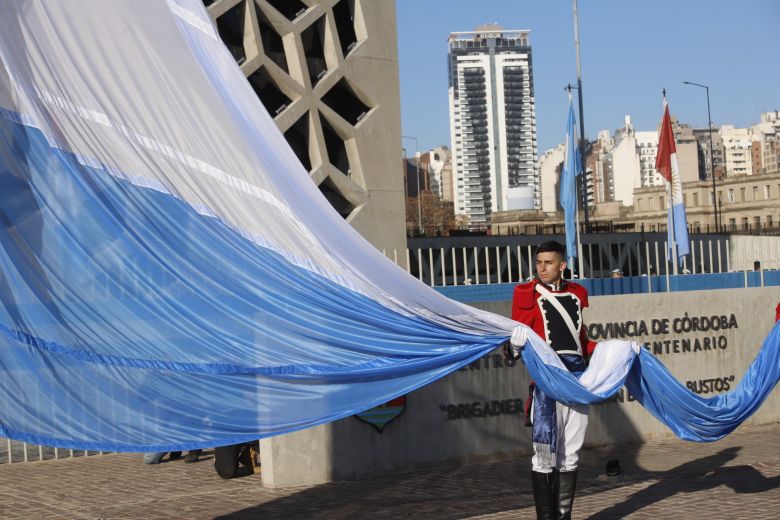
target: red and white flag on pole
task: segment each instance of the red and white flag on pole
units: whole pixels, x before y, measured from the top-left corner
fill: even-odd
[[[687,228],[687,221],[676,149],[675,138],[671,122],[668,104],[664,96],[664,113],[659,140],[655,169],[667,180],[667,188],[670,192],[670,200],[668,216],[668,237],[669,257],[672,258],[675,243],[677,247],[677,256],[679,261],[690,252]]]

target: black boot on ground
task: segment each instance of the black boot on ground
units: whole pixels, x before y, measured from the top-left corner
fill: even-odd
[[[532,471],[532,484],[537,520],[555,520],[557,513],[557,492],[556,488],[557,478],[557,471],[547,473]]]
[[[577,476],[577,470],[564,472],[558,472],[558,488],[557,492],[558,498],[557,518],[561,520],[570,520],[572,512]]]

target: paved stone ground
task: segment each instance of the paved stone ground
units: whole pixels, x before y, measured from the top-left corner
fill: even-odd
[[[48,461],[0,465],[0,518],[122,519],[127,518],[214,518],[234,520],[260,518],[369,518],[494,519],[535,517],[528,478],[529,460],[523,460],[425,471],[300,488],[264,489],[260,473],[227,481],[217,478],[207,451],[206,459],[193,465],[177,461],[151,466],[142,464],[140,454],[117,454]],[[672,440],[651,442],[640,446],[614,446],[583,451],[574,518],[598,519],[632,518],[719,519],[780,519],[780,424],[745,428],[716,443],[700,444]],[[603,475],[606,460],[618,458],[626,477],[621,481]]]

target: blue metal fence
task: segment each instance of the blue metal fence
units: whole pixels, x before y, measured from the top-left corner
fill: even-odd
[[[582,279],[576,281],[585,287],[592,296],[691,291],[772,286],[780,286],[780,270],[766,270],[753,272],[748,271],[710,274],[694,274],[659,276],[640,276],[617,278]],[[502,283],[500,284],[468,285],[435,287],[440,293],[450,298],[464,303],[494,301],[511,301],[515,283]]]

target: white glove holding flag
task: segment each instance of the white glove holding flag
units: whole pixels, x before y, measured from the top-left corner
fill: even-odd
[[[524,325],[519,325],[514,328],[508,344],[505,344],[505,355],[508,359],[515,360],[520,358],[520,352],[527,342],[528,328]]]

